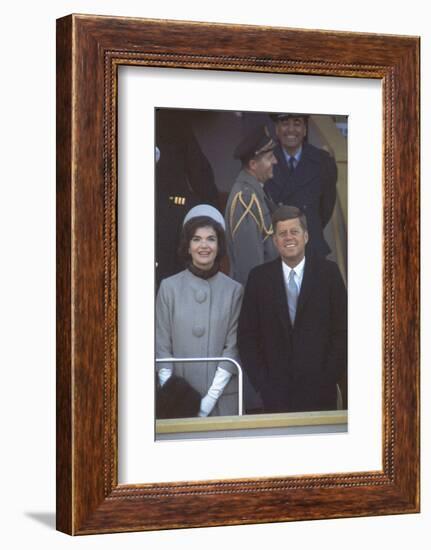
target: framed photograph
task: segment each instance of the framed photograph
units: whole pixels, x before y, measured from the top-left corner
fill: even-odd
[[[287,113],[157,107],[154,114],[156,143],[155,200],[156,318],[156,439],[265,436],[306,433],[340,432],[347,430],[347,358],[340,360],[339,374],[324,398],[324,388],[314,391],[307,380],[307,394],[313,396],[314,402],[297,399],[298,403],[284,402],[270,409],[252,387],[236,346],[236,317],[239,313],[242,289],[224,278],[225,274],[244,286],[249,270],[263,260],[275,259],[270,254],[278,254],[273,244],[270,215],[284,204],[301,207],[307,214],[307,257],[312,249],[337,263],[343,288],[347,282],[347,153],[348,116],[339,114]],[[205,247],[190,258],[188,242],[185,248],[181,235],[184,220],[194,212],[207,212],[202,204],[210,205],[208,211],[217,214],[228,250],[209,270],[195,271],[194,265],[205,268],[212,256]],[[119,149],[119,246],[122,250],[122,231],[131,234],[136,226],[133,204],[141,204],[133,188],[138,182],[122,164],[131,155]],[[255,179],[253,169],[234,156],[238,144],[262,133],[271,150],[262,156]],[[119,110],[125,120],[119,123],[120,142],[142,141],[130,132],[129,116],[143,120],[132,106],[134,99],[122,97]],[[126,370],[121,382],[126,384],[130,351],[137,348],[128,328],[120,329],[119,349],[126,349],[124,356],[120,355],[119,368]],[[214,380],[221,376],[229,377],[218,400],[206,398],[209,404],[208,410],[199,411],[198,406]],[[301,162],[292,170],[284,160],[277,135],[301,151]],[[122,96],[124,79],[129,90],[148,85],[137,71],[122,70],[119,74],[119,89]],[[139,292],[130,280],[119,293],[120,303],[127,303],[126,312],[142,301],[132,298]],[[129,256],[120,253],[119,271],[130,274],[140,252],[125,244]],[[347,325],[346,318],[336,340],[347,351]],[[222,355],[230,361],[217,371],[219,361],[197,361],[199,355],[207,358]],[[126,316],[118,319],[128,327],[148,324]],[[231,83],[226,82],[219,96],[234,98]],[[318,298],[309,300],[322,302],[322,283],[316,275],[315,281]],[[177,90],[180,79],[190,84],[190,73],[184,72],[176,79]],[[152,362],[150,358],[129,360],[136,365]],[[290,87],[291,104],[293,99],[293,83],[286,83],[283,93]],[[301,327],[298,316],[295,322],[295,333],[299,334]],[[195,301],[196,291],[209,300]],[[308,321],[315,312],[306,311],[302,315]],[[227,298],[224,303],[219,294],[219,285]],[[314,364],[316,359],[308,358],[303,363]],[[180,361],[172,358],[189,357],[188,362]],[[177,93],[171,101],[178,102],[181,94]],[[285,193],[284,178],[288,182],[289,192]],[[199,83],[193,78],[193,88],[199,89]],[[275,100],[274,94],[267,94],[269,102]],[[131,387],[143,386],[144,382],[135,382]],[[183,246],[181,258],[176,251]],[[338,300],[339,311],[345,303]],[[274,401],[274,389],[268,400]],[[235,329],[228,332],[230,321]],[[207,317],[212,320],[207,329]]]
[[[419,38],[413,37],[92,16],[71,15],[57,20],[57,529],[71,535],[419,512]],[[335,352],[340,368],[328,389],[320,380],[311,393],[315,401],[281,400],[282,377],[269,389],[247,364],[253,342],[243,337],[252,331],[250,309],[239,313],[237,352],[235,331],[202,353],[166,346],[166,311],[155,301],[172,302],[168,280],[196,276],[206,284],[205,271],[230,282],[231,298],[225,289],[217,299],[217,314],[245,284],[243,307],[251,292],[241,274],[228,243],[248,215],[266,243],[273,243],[284,260],[277,221],[270,206],[305,211],[302,244],[306,262],[322,248],[343,289],[348,288],[348,307],[336,319],[347,319]],[[292,178],[299,177],[309,149],[336,177],[318,185],[330,192],[320,202],[321,222],[315,227],[309,199],[284,198],[276,179],[284,162]],[[204,365],[208,383],[182,402],[196,401],[196,410],[160,412],[160,393],[179,372],[167,361],[181,358],[181,377],[196,388],[196,369],[183,366],[190,358]],[[225,234],[228,254],[219,258],[220,236],[200,209],[191,219],[189,212],[209,204]],[[257,182],[256,196],[231,192],[244,171]],[[301,339],[309,349],[317,348],[315,328],[308,323]],[[218,333],[214,323],[190,326],[193,336]],[[190,221],[201,215],[206,221],[181,242]],[[299,327],[302,304],[285,313]],[[268,308],[261,330],[272,330],[272,310]],[[224,386],[209,407],[203,395]],[[293,144],[295,131],[302,135],[298,159]],[[184,247],[183,264],[177,264],[177,247]],[[271,161],[265,165],[253,162],[264,154]],[[188,312],[179,322],[182,330],[191,316]],[[343,298],[332,299],[338,312]],[[204,253],[193,244],[204,240]],[[298,127],[283,134],[283,125]],[[203,291],[195,302],[206,303]],[[257,248],[254,243],[247,255],[248,260]]]

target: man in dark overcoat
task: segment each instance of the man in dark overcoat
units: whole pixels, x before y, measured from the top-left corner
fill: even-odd
[[[306,139],[307,133],[308,115],[293,113],[277,113],[270,116],[275,121],[275,128],[278,144],[274,151],[277,162],[274,168],[273,178],[266,183],[265,190],[277,205],[285,204],[297,207],[303,211],[307,219],[309,239],[307,249],[312,250],[315,255],[323,257],[330,253],[330,249],[324,237],[323,231],[332,216],[336,199],[337,166],[334,160],[327,151],[316,147],[308,143]]]
[[[258,266],[250,272],[245,291],[238,329],[238,343],[242,367],[248,375],[254,387],[262,395],[265,413],[283,412],[331,410],[337,409],[337,382],[345,375],[347,364],[347,293],[338,267],[334,262],[305,253],[305,245],[309,241],[306,218],[296,207],[282,206],[275,211],[272,217],[274,243],[280,255],[278,259]]]

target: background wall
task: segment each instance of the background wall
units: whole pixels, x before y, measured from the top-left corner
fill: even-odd
[[[45,549],[84,548],[186,548],[190,550],[245,545],[250,549],[277,544],[308,549],[380,547],[384,545],[392,549],[426,548],[425,531],[431,520],[430,501],[430,338],[422,340],[422,431],[422,511],[420,515],[395,516],[294,523],[71,538],[54,531],[55,489],[54,481],[55,463],[55,229],[55,19],[71,12],[284,26],[398,34],[422,35],[422,91],[423,151],[431,151],[430,97],[431,35],[425,2],[411,0],[406,11],[404,2],[384,0],[378,3],[367,0],[348,4],[344,1],[332,0],[292,4],[270,0],[264,3],[222,0],[208,3],[196,0],[141,2],[131,0],[77,1],[62,0],[34,3],[17,0],[3,6],[1,35],[2,73],[0,120],[2,148],[0,217],[1,235],[0,331],[2,376],[0,404],[1,411],[1,541],[4,548],[36,547]],[[424,335],[430,330],[430,175],[428,157],[423,154],[422,229],[423,254],[422,269],[422,325]]]

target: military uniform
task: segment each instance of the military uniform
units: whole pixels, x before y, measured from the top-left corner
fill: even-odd
[[[227,248],[230,264],[230,276],[245,286],[249,272],[253,267],[276,258],[277,253],[272,240],[271,209],[272,203],[266,198],[262,185],[255,177],[244,170],[241,170],[230,193],[227,203],[225,214]]]
[[[276,258],[278,254],[273,243],[271,215],[274,205],[270,199],[266,197],[262,182],[258,180],[256,169],[253,173],[245,169],[253,161],[274,150],[275,144],[264,125],[250,130],[234,151],[234,157],[241,160],[243,168],[238,175],[229,195],[225,213],[226,235],[227,250],[230,263],[230,277],[245,286],[250,270],[260,264],[267,262]],[[244,372],[244,407],[246,412],[256,413],[261,411],[263,405],[260,397],[250,383],[246,372]]]

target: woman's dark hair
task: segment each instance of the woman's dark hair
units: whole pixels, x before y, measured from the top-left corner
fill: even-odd
[[[181,260],[187,265],[190,261],[191,257],[188,251],[192,237],[196,234],[197,229],[208,226],[213,228],[217,236],[218,251],[215,262],[218,262],[222,259],[226,252],[225,234],[221,225],[212,218],[207,216],[198,216],[192,218],[184,224],[180,238],[180,242],[178,250],[178,254]]]

